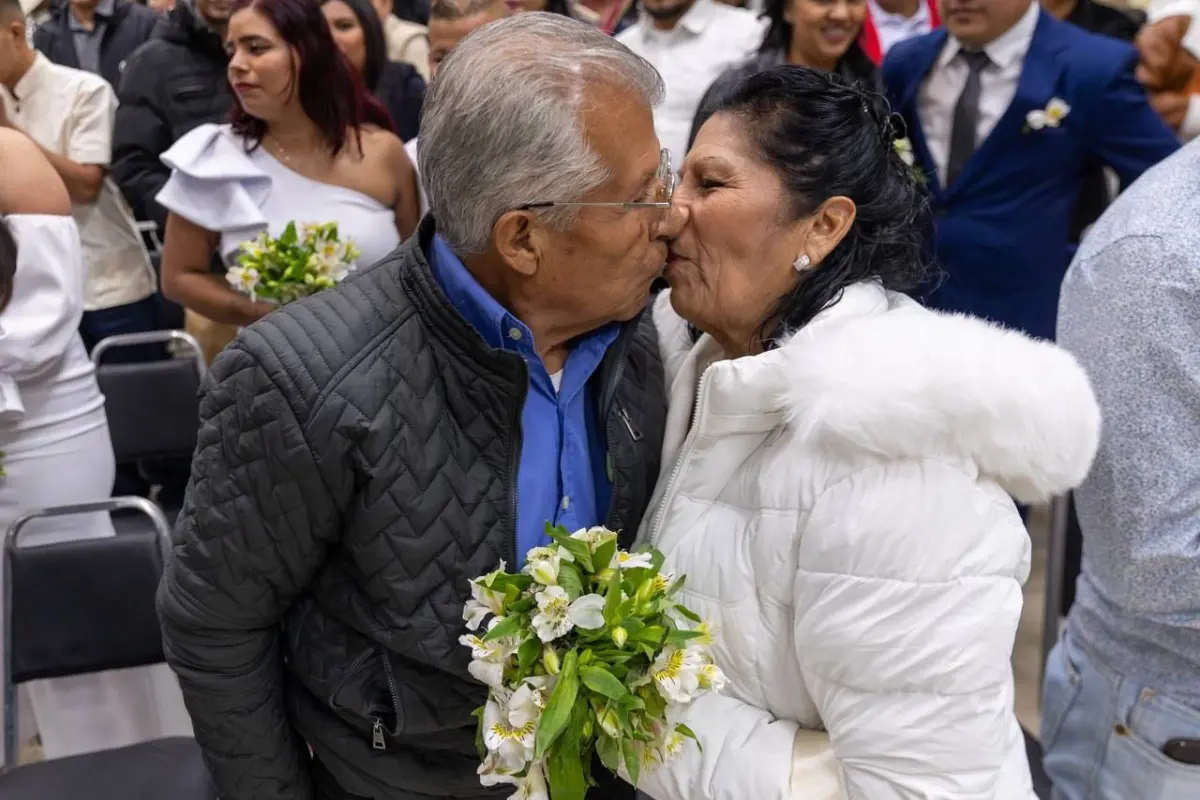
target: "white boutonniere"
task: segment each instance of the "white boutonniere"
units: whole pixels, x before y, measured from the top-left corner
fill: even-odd
[[[1057,128],[1070,112],[1071,108],[1066,102],[1057,97],[1051,99],[1045,108],[1032,110],[1027,114],[1024,132],[1027,133],[1045,128]]]
[[[925,184],[925,176],[923,171],[916,163],[915,155],[912,143],[908,137],[895,139],[893,143],[896,152],[904,163],[908,166],[913,176],[914,180],[921,184]]]

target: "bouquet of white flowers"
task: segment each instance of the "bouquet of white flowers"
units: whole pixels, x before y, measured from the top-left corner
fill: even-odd
[[[241,245],[236,264],[226,272],[227,281],[236,289],[254,299],[262,299],[284,304],[336,285],[355,269],[355,261],[360,254],[351,240],[340,241],[337,223],[307,224],[298,229],[292,221],[278,238],[272,239],[264,232],[254,239]]]
[[[463,610],[468,629],[476,632],[486,623],[486,633],[462,636],[460,641],[472,649],[471,674],[490,688],[487,704],[476,712],[479,720],[480,781],[485,786],[512,783],[518,788],[509,800],[582,800],[590,784],[593,753],[614,773],[623,768],[635,785],[641,772],[674,756],[694,732],[676,722],[680,709],[704,693],[721,690],[726,680],[707,649],[712,637],[699,616],[673,599],[685,581],[662,571],[663,555],[655,550],[631,553],[618,549],[617,534],[603,527],[571,532],[546,525],[553,544],[530,550],[521,574],[506,573],[503,561],[495,572],[471,581],[472,597]]]

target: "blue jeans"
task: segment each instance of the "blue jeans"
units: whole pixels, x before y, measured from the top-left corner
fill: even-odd
[[[1200,766],[1175,762],[1162,752],[1163,745],[1172,738],[1200,739],[1200,707],[1170,696],[1115,672],[1066,634],[1049,656],[1043,690],[1041,730],[1045,769],[1054,784],[1053,800],[1183,800],[1200,797]]]
[[[79,330],[88,353],[103,339],[120,334],[148,332],[156,329],[157,305],[154,296],[128,304],[83,312]],[[159,360],[166,357],[166,350],[162,344],[121,347],[110,351],[104,357],[104,363],[127,363]]]

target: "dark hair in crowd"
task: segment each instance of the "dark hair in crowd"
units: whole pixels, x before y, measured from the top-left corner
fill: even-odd
[[[339,0],[351,9],[363,31],[365,50],[365,62],[362,76],[366,86],[373,93],[378,86],[383,70],[389,59],[384,28],[374,7],[368,0]],[[320,0],[320,5],[323,6],[336,0]]]
[[[393,131],[393,125],[385,109],[368,91],[363,81],[338,48],[318,4],[307,0],[234,0],[233,13],[248,8],[255,8],[271,22],[280,36],[298,55],[292,90],[298,97],[306,114],[322,133],[335,154],[344,149],[351,134],[357,138],[361,126],[371,124]],[[248,114],[239,103],[235,103],[231,113],[232,130],[257,146],[266,134],[267,123]]]
[[[14,287],[17,257],[17,246],[4,218],[0,216],[0,312],[2,312],[11,300]]]
[[[780,300],[758,333],[765,348],[786,333],[802,328],[824,309],[837,301],[848,285],[873,279],[889,290],[906,291],[920,286],[932,270],[928,247],[932,221],[928,197],[916,174],[895,149],[897,134],[888,102],[876,91],[820,70],[785,65],[750,76],[725,98],[713,114],[730,114],[737,120],[759,158],[780,176],[787,205],[782,212],[790,222],[812,215],[829,197],[844,196],[856,203],[856,218],[845,236],[817,268],[805,273],[794,289]]]
[[[793,25],[784,18],[793,0],[766,0],[765,6],[759,19],[766,19],[769,23],[758,52],[763,53],[783,52],[787,53],[791,45]],[[874,70],[874,64],[862,49],[856,37],[838,63],[846,63],[852,73],[856,75],[871,74]]]

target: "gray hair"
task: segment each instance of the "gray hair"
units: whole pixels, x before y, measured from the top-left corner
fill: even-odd
[[[663,98],[662,79],[650,64],[593,26],[558,15],[533,11],[490,24],[469,35],[440,66],[425,98],[420,129],[419,170],[440,235],[460,254],[479,254],[488,248],[494,224],[503,214],[526,203],[577,200],[605,183],[612,175],[588,144],[578,118],[590,86],[603,82],[632,90],[651,107]],[[577,208],[549,208],[542,214],[547,224],[561,231],[573,221]]]

